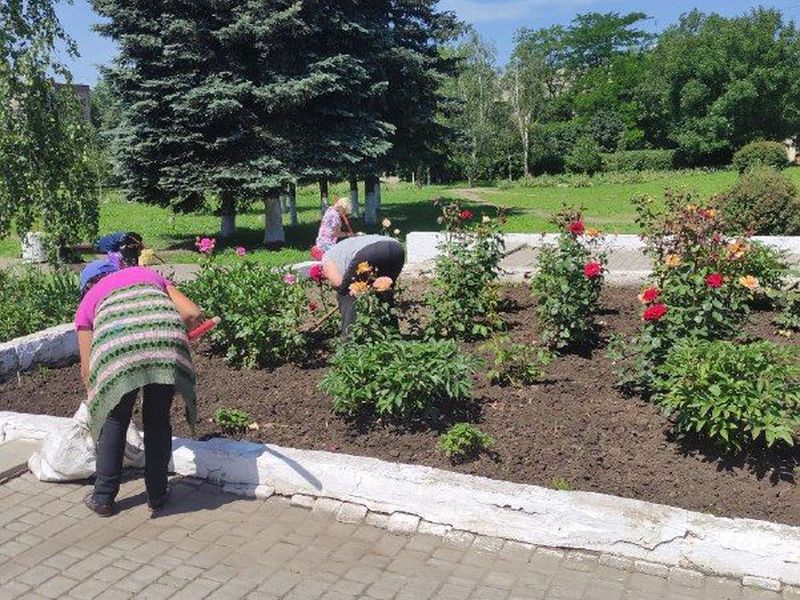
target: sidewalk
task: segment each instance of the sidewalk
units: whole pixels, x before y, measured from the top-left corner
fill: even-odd
[[[142,480],[126,481],[120,496],[120,513],[108,520],[91,515],[80,501],[90,488],[79,484],[41,484],[28,474],[0,486],[0,598],[146,599],[199,600],[203,598],[265,600],[425,599],[668,600],[799,600],[796,592],[775,593],[741,586],[736,582],[680,570],[659,572],[654,564],[650,575],[626,560],[603,560],[588,554],[535,549],[512,543],[499,543],[491,539],[448,539],[421,534],[397,535],[366,523],[338,524],[332,514],[292,506],[285,498],[273,497],[265,501],[240,499],[199,480],[175,479],[171,504],[153,519],[145,507]]]

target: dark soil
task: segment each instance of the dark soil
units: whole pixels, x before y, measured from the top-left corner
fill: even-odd
[[[546,382],[522,389],[491,387],[482,375],[476,382],[472,412],[481,429],[496,439],[495,453],[467,464],[453,465],[435,448],[441,427],[400,429],[390,426],[357,427],[331,414],[331,401],[316,388],[325,371],[323,359],[311,366],[287,365],[271,371],[234,370],[202,348],[197,354],[199,436],[219,434],[210,418],[218,407],[244,408],[260,426],[246,435],[248,439],[286,446],[372,456],[391,461],[421,464],[510,481],[548,486],[565,481],[571,489],[612,494],[731,517],[746,517],[800,525],[800,495],[793,475],[800,461],[800,448],[757,452],[725,459],[706,443],[674,438],[670,423],[656,406],[624,396],[615,389],[615,367],[600,348],[587,356],[569,355],[559,358],[549,367]],[[0,410],[71,416],[83,396],[77,365],[58,369],[43,370],[0,384]],[[639,309],[634,288],[610,288],[603,293],[603,335],[630,334],[639,329]],[[505,320],[509,323],[511,336],[518,342],[535,342],[536,336],[532,301],[526,287],[511,288],[506,291]],[[797,345],[775,336],[769,312],[758,312],[746,334]],[[176,401],[173,411],[174,434],[186,437],[190,433],[183,419],[181,402]]]

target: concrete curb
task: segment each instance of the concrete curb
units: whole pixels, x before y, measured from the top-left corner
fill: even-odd
[[[56,365],[71,361],[78,357],[78,349],[76,333],[72,324],[63,324],[40,331],[36,333],[0,344],[0,379],[18,372],[28,370],[37,365]]]
[[[407,237],[407,265],[413,266],[432,262],[439,254],[438,245],[444,238],[444,234],[437,232],[410,232]],[[558,234],[548,233],[531,234],[519,233],[510,233],[504,235],[506,246],[506,252],[510,253],[523,247],[536,248],[557,242]],[[610,234],[605,237],[604,248],[610,252],[619,251],[644,251],[645,245],[641,238],[635,234]],[[777,250],[785,251],[791,256],[800,258],[800,236],[755,236],[751,238]]]
[[[748,519],[728,519],[640,501],[587,492],[563,492],[527,485],[515,484],[414,465],[396,464],[369,458],[218,439],[202,442],[175,438],[173,442],[173,465],[176,473],[204,479],[222,486],[225,491],[261,499],[276,494],[288,497],[298,506],[335,512],[344,521],[366,520],[394,531],[416,531],[444,536],[457,544],[474,544],[478,540],[495,539],[530,546],[576,550],[636,563],[643,571],[676,577],[698,572],[746,579],[749,586],[763,581],[765,589],[800,584],[800,528]],[[0,439],[40,439],[65,427],[70,419],[0,412]]]

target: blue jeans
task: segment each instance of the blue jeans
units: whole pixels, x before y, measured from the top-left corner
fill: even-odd
[[[167,492],[167,471],[171,456],[172,436],[170,412],[175,386],[154,384],[143,388],[143,405],[142,412],[144,435],[145,463],[145,482],[148,498],[155,499],[161,497]],[[119,492],[127,432],[138,391],[134,391],[124,396],[106,419],[97,443],[96,478],[94,489],[94,500],[102,504],[111,504]]]

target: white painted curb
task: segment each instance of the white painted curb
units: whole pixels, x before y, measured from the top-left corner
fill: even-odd
[[[75,360],[78,356],[78,349],[76,333],[73,324],[63,324],[23,337],[14,339],[0,345],[0,378],[20,371],[24,371],[41,364],[48,365],[56,365]]]
[[[439,255],[438,246],[445,236],[440,232],[410,232],[407,237],[407,265],[416,265],[431,262]],[[535,248],[555,243],[559,235],[553,233],[543,234],[509,233],[504,235],[507,253],[515,250],[524,246]],[[618,251],[643,251],[646,245],[637,234],[613,234],[605,236],[604,247],[611,252]],[[777,250],[785,251],[791,256],[800,257],[800,236],[753,236],[753,240],[761,242]]]
[[[181,475],[199,477],[224,486],[225,490],[252,497],[267,497],[273,493],[289,496],[299,505],[316,506],[316,502],[336,507],[344,518],[369,511],[388,524],[407,528],[412,520],[421,531],[452,535],[462,532],[548,547],[576,549],[679,567],[688,567],[716,575],[766,579],[790,585],[800,585],[800,528],[754,520],[721,518],[656,504],[592,493],[555,491],[534,486],[498,481],[420,466],[389,463],[377,459],[226,440],[200,441],[173,439],[173,469]],[[48,432],[57,432],[69,423],[69,419],[0,412],[0,442],[13,439],[42,439]]]

